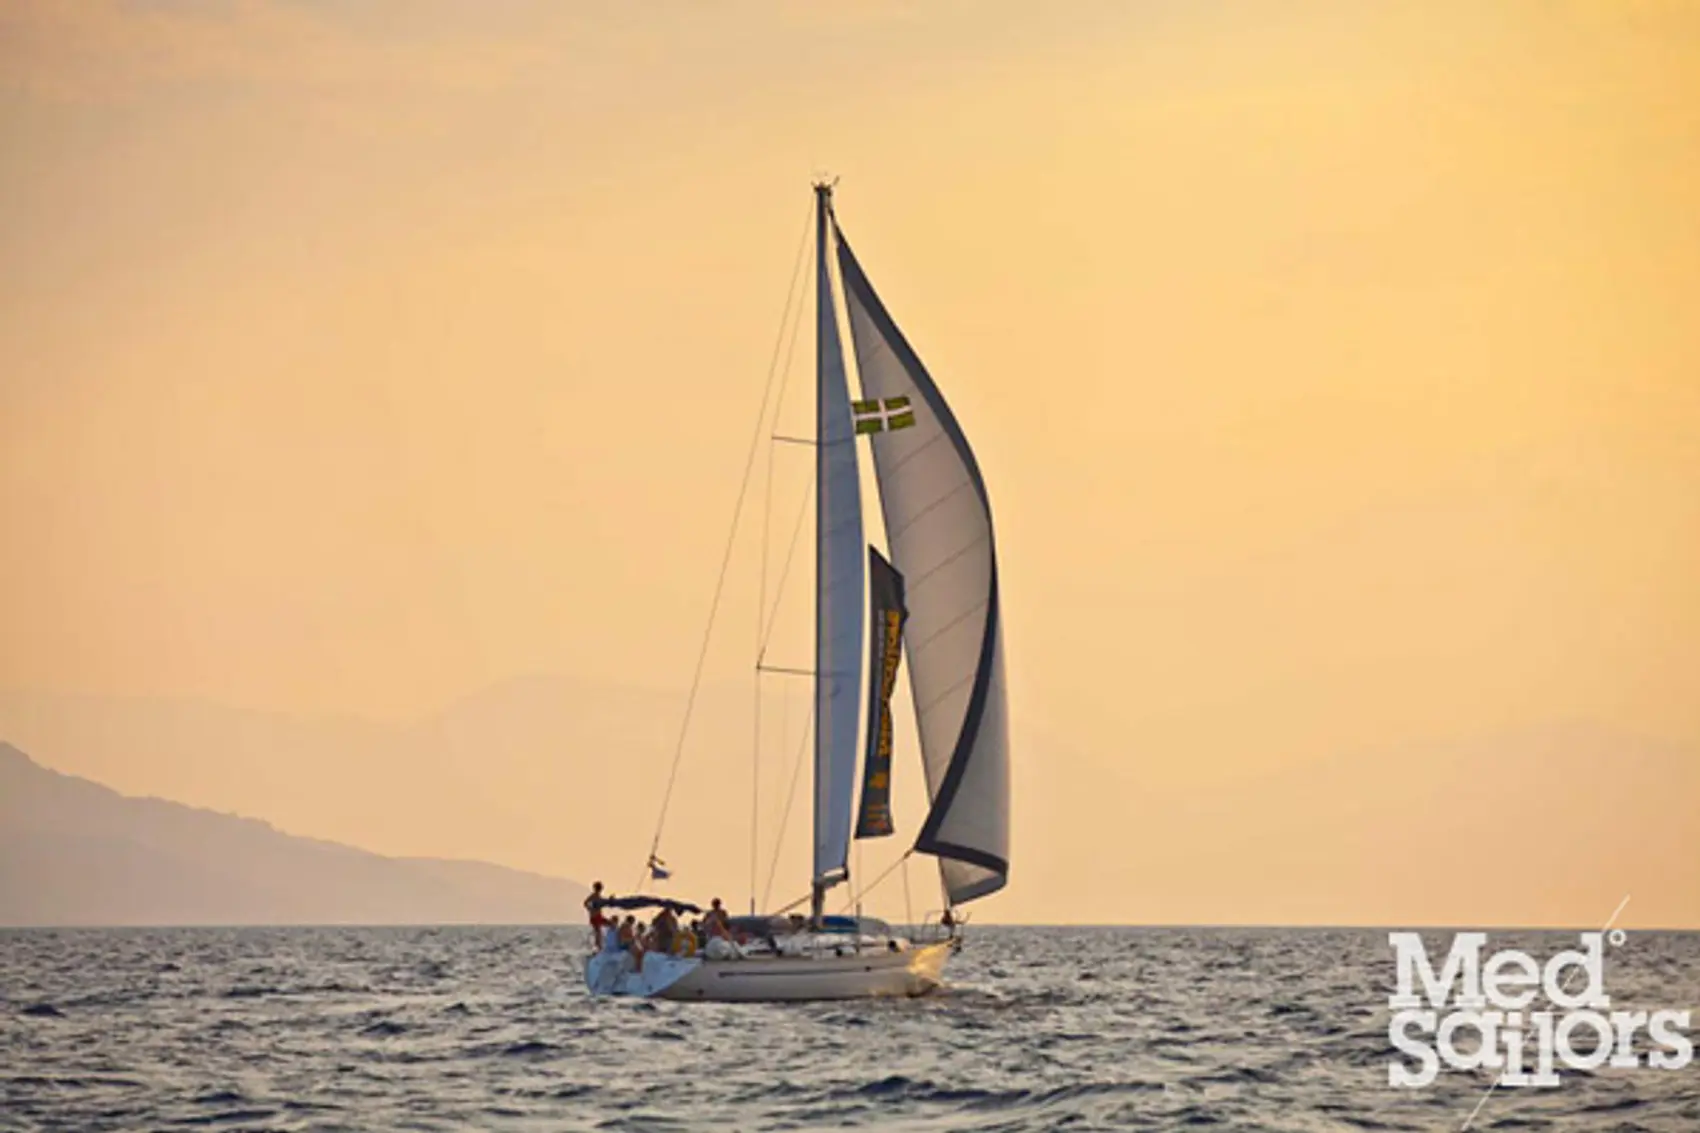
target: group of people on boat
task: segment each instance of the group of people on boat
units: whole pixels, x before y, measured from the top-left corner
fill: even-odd
[[[728,915],[719,897],[714,898],[709,909],[697,918],[682,923],[676,909],[696,909],[681,902],[657,901],[660,909],[647,924],[628,913],[622,920],[616,908],[612,916],[607,913],[608,906],[616,900],[612,894],[604,894],[602,882],[596,881],[584,902],[597,950],[607,952],[627,952],[632,956],[634,969],[641,972],[645,955],[653,953],[685,957],[709,953],[713,942],[720,939],[735,948],[737,943]]]

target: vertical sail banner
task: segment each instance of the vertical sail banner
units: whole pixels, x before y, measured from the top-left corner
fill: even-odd
[[[889,836],[895,832],[890,806],[890,775],[893,747],[893,721],[890,702],[896,683],[901,658],[903,626],[907,618],[903,577],[874,547],[869,547],[869,577],[871,642],[870,651],[867,744],[864,760],[864,778],[855,837],[859,839]]]

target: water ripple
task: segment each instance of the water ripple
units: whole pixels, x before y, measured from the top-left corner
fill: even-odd
[[[1384,933],[1337,930],[977,929],[951,972],[949,989],[925,1000],[791,1005],[679,1004],[589,1000],[579,981],[576,928],[0,931],[0,1129],[548,1130],[827,1129],[1000,1131],[1130,1129],[1268,1130],[1286,1133],[1457,1128],[1488,1085],[1483,1075],[1449,1074],[1422,1092],[1389,1089],[1386,999],[1392,968]],[[1485,1130],[1700,1130],[1700,1064],[1684,1072],[1614,1071],[1568,1074],[1559,1090],[1497,1092],[1477,1126]],[[1700,934],[1643,934],[1613,959],[1612,996],[1640,1007],[1700,1008]],[[1560,937],[1523,944],[1545,955]]]

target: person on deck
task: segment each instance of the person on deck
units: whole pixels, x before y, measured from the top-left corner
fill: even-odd
[[[653,946],[656,951],[671,954],[674,950],[675,937],[679,934],[677,918],[671,908],[664,906],[655,918],[653,924],[654,939]]]
[[[704,919],[706,931],[711,938],[716,936],[732,940],[727,913],[723,907],[720,898],[716,897],[711,901],[711,907]]]
[[[599,880],[594,882],[590,893],[584,901],[584,906],[589,914],[589,923],[592,928],[596,947],[600,950],[603,944],[604,930],[610,924],[602,909],[602,884]]]

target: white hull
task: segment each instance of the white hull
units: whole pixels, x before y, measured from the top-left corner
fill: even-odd
[[[586,960],[586,983],[592,994],[634,996],[688,1001],[773,1002],[919,996],[940,986],[944,966],[957,943],[949,940],[898,951],[868,949],[842,956],[761,956],[732,959],[681,958],[661,955],[646,956],[642,973],[630,970],[630,957],[624,953],[597,953]]]

